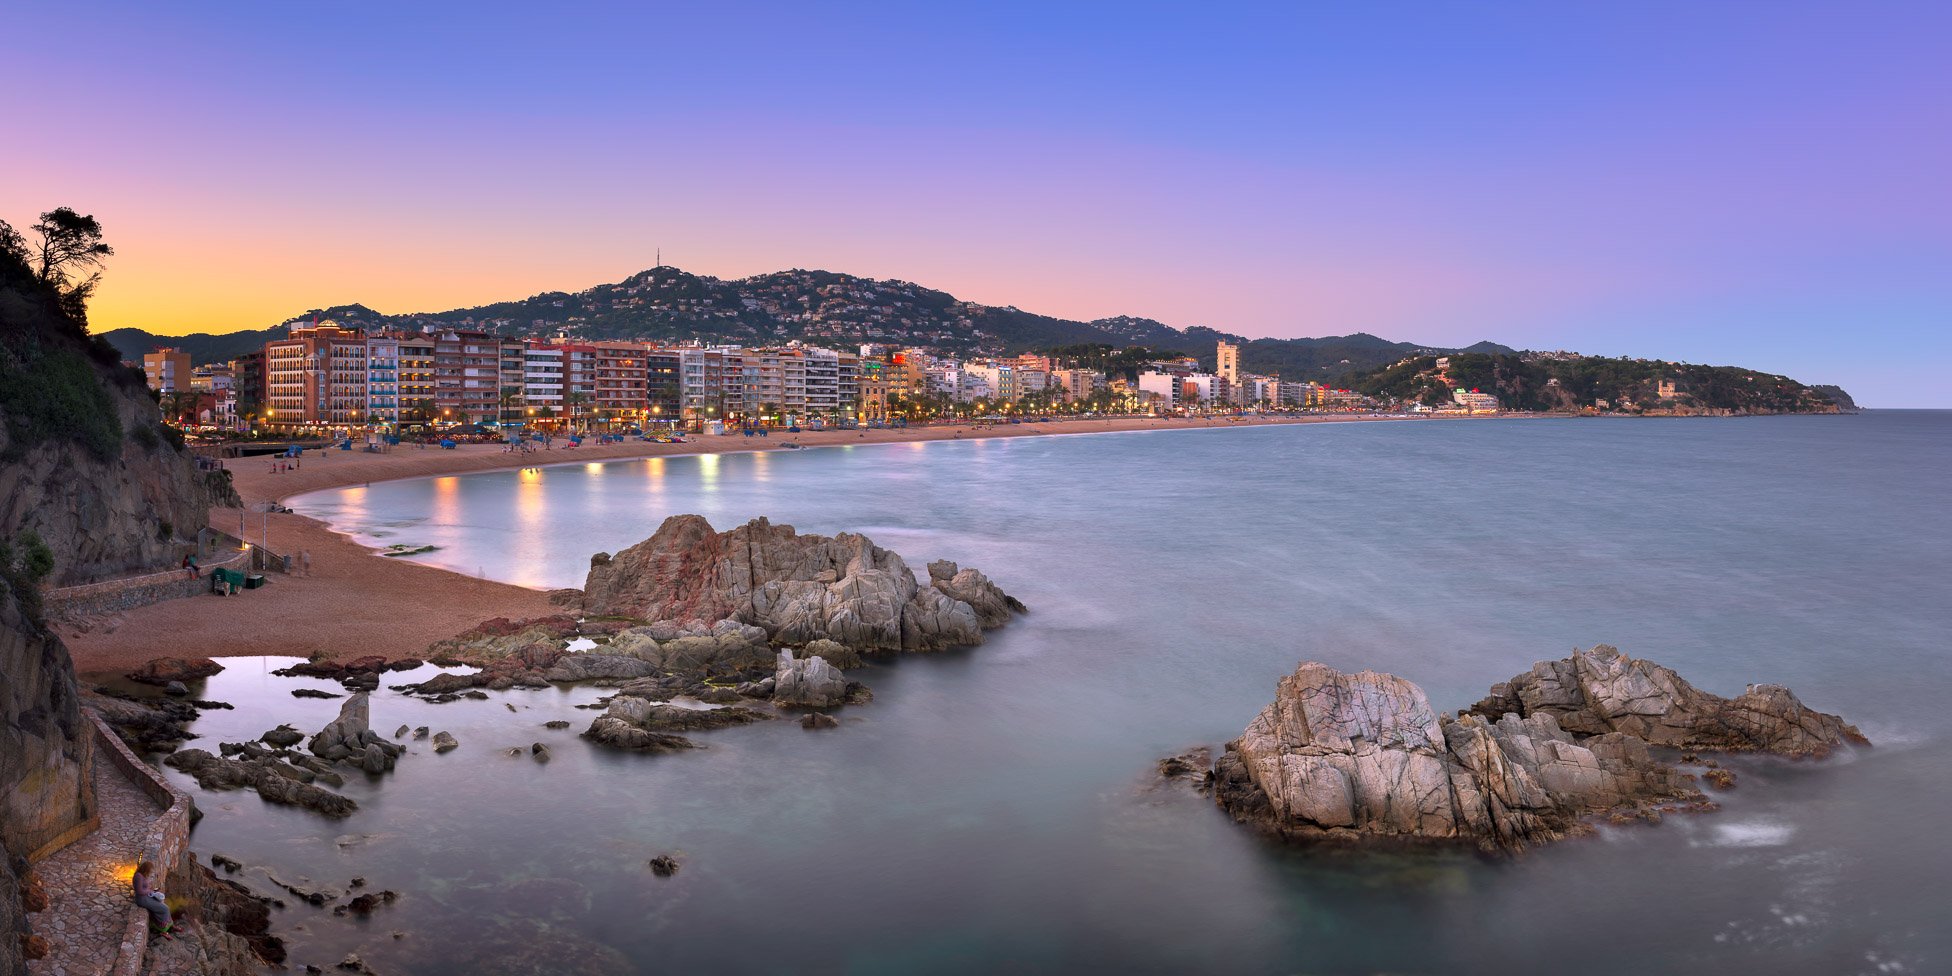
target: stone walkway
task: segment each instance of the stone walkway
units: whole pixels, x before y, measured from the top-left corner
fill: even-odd
[[[29,917],[35,932],[50,942],[48,957],[28,963],[30,976],[100,976],[115,963],[130,915],[143,911],[134,905],[129,877],[149,827],[163,812],[152,799],[128,780],[106,758],[95,764],[94,779],[100,820],[99,829],[33,866],[45,885],[49,900],[48,908]]]

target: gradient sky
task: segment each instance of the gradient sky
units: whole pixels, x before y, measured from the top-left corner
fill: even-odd
[[[1260,336],[1372,333],[1436,345],[1474,342],[1746,365],[1844,386],[1869,406],[1952,406],[1952,118],[1952,3],[1292,3],[1269,6],[996,4],[777,5],[375,4],[105,4],[70,2],[14,5],[0,34],[0,215],[21,227],[55,204],[96,214],[117,249],[94,307],[93,325],[179,333],[265,327],[310,307],[358,301],[387,312],[446,309],[617,280],[654,262],[727,278],[801,266],[916,281],[971,300],[1083,319],[1124,313]]]

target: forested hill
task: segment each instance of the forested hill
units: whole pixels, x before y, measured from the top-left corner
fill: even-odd
[[[1380,368],[1355,371],[1341,378],[1340,385],[1366,394],[1434,405],[1451,401],[1454,389],[1477,390],[1497,396],[1504,408],[1523,410],[1592,410],[1602,400],[1608,409],[1641,412],[1766,414],[1771,413],[1830,413],[1855,407],[1839,388],[1807,386],[1788,377],[1741,368],[1644,360],[1555,354],[1523,356],[1499,353],[1450,354],[1440,369],[1438,356],[1413,356]]]
[[[871,342],[935,348],[946,352],[1007,354],[1074,345],[1138,346],[1199,356],[1211,365],[1216,340],[1243,342],[1243,368],[1298,379],[1326,379],[1346,370],[1372,367],[1418,352],[1449,352],[1362,334],[1323,338],[1251,340],[1201,327],[1178,329],[1150,319],[1122,316],[1085,322],[963,301],[948,293],[897,280],[879,280],[823,271],[793,270],[728,281],[661,266],[617,282],[575,292],[549,292],[524,299],[440,312],[386,315],[359,305],[310,310],[287,321],[290,325],[327,317],[351,326],[417,328],[426,325],[479,328],[514,335],[552,335],[562,330],[583,339],[699,340],[750,345],[798,340],[840,348]],[[197,362],[225,360],[285,333],[282,327],[224,335],[158,336],[131,328],[104,334],[130,359],[161,345],[180,345]],[[1480,344],[1494,351],[1510,352],[1505,347]]]

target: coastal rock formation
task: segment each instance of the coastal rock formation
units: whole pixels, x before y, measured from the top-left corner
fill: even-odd
[[[848,695],[848,683],[843,673],[818,655],[796,660],[789,651],[782,649],[779,654],[772,698],[775,704],[826,708],[846,703]]]
[[[696,744],[683,736],[646,727],[657,723],[658,707],[655,703],[635,697],[619,696],[611,701],[605,713],[596,718],[582,736],[595,743],[616,748],[650,752],[671,752],[696,748]]]
[[[195,777],[201,787],[208,789],[251,788],[268,802],[306,807],[334,819],[345,818],[357,809],[356,801],[304,781],[307,772],[272,757],[230,759],[217,756],[200,749],[188,749],[172,754],[164,762]]]
[[[544,674],[548,681],[572,682],[594,679],[625,679],[645,677],[655,674],[660,669],[656,664],[635,657],[615,654],[580,653],[568,655],[562,658]]]
[[[96,711],[125,742],[138,752],[166,752],[174,750],[190,735],[184,730],[184,725],[195,720],[199,714],[196,706],[191,703],[162,698],[142,698],[126,697],[90,690],[82,693],[82,705]]]
[[[820,639],[811,642],[793,652],[796,658],[820,657],[833,666],[842,670],[863,667],[864,662],[859,653],[853,649],[828,639]]]
[[[595,555],[584,589],[583,609],[590,615],[633,617],[693,630],[729,620],[761,628],[773,643],[797,645],[825,638],[862,651],[926,651],[980,643],[984,627],[1000,624],[1021,607],[975,571],[953,571],[922,586],[901,557],[852,532],[836,536],[800,535],[792,528],[760,518],[727,532],[717,532],[701,516],[683,515],[668,518],[650,539],[615,554]]]
[[[348,760],[375,774],[391,770],[404,749],[371,730],[369,722],[370,703],[368,693],[360,692],[351,696],[343,703],[339,716],[307,742],[307,748],[312,754],[328,761]]]
[[[1237,819],[1290,839],[1464,843],[1495,851],[1513,851],[1581,831],[1593,815],[1657,817],[1661,802],[1706,800],[1678,770],[1653,756],[1645,730],[1666,746],[1692,740],[1695,748],[1765,749],[1787,755],[1804,755],[1861,737],[1835,717],[1809,711],[1785,691],[1752,692],[1741,707],[1697,691],[1667,670],[1629,660],[1602,646],[1578,667],[1608,665],[1593,672],[1603,705],[1575,707],[1557,684],[1549,700],[1535,693],[1532,706],[1490,714],[1497,702],[1524,697],[1509,688],[1454,720],[1435,712],[1421,688],[1397,676],[1368,671],[1348,675],[1320,663],[1305,662],[1279,683],[1276,698],[1215,763],[1211,784],[1216,801]]]
[[[954,599],[968,604],[974,609],[983,628],[993,629],[1007,623],[1013,613],[1028,612],[1021,602],[1007,595],[982,573],[974,568],[959,568],[954,561],[938,560],[927,564],[932,585]]]
[[[1490,694],[1469,710],[1490,719],[1510,712],[1522,716],[1548,714],[1564,729],[1584,736],[1618,731],[1656,745],[1695,750],[1760,751],[1795,757],[1821,756],[1840,743],[1869,744],[1862,733],[1838,717],[1809,710],[1788,689],[1774,685],[1750,685],[1744,694],[1730,700],[1695,688],[1673,671],[1646,660],[1634,660],[1610,646],[1600,645],[1559,660],[1539,662],[1530,671],[1492,687]]]
[[[730,620],[722,620],[709,626],[684,627],[667,621],[623,630],[616,635],[607,649],[612,653],[629,654],[661,670],[728,673],[769,663],[774,658],[765,630]]]
[[[174,682],[185,683],[205,679],[223,671],[223,666],[208,658],[187,659],[170,657],[162,657],[146,661],[140,669],[127,675],[132,681],[159,686],[166,686]]]

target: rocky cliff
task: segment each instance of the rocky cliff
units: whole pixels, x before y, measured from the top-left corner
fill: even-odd
[[[80,713],[78,691],[68,650],[40,619],[38,586],[172,564],[179,553],[168,540],[177,533],[195,536],[212,501],[230,495],[227,482],[204,477],[159,422],[160,411],[136,374],[119,365],[112,349],[92,343],[52,289],[38,281],[13,254],[0,251],[0,846],[0,889],[12,889],[14,869],[32,852],[86,821],[95,810],[91,784],[94,742]],[[19,947],[26,930],[19,898],[0,895],[0,972],[20,972]]]
[[[845,533],[832,537],[799,534],[790,526],[773,524],[763,517],[721,534],[699,515],[669,517],[652,537],[615,555],[595,555],[581,600],[588,615],[630,617],[701,631],[727,619],[762,629],[773,643],[798,645],[825,638],[858,651],[926,651],[982,643],[984,630],[997,626],[1024,608],[977,571],[943,561],[929,565],[929,583],[922,585],[900,555],[881,548],[862,535]]]
[[[234,501],[226,474],[198,472],[174,430],[161,424],[161,411],[138,371],[123,367],[112,346],[90,340],[82,326],[64,311],[60,297],[9,255],[0,254],[0,538],[15,540],[25,531],[39,535],[55,556],[52,582],[58,585],[174,563],[182,554],[173,537],[195,538],[212,503]]]
[[[1278,684],[1276,697],[1215,762],[1211,783],[1216,801],[1237,819],[1293,840],[1470,844],[1489,851],[1512,852],[1581,831],[1594,815],[1655,820],[1678,804],[1709,807],[1689,776],[1655,755],[1654,747],[1766,751],[1796,757],[1819,755],[1837,745],[1867,741],[1839,718],[1807,709],[1785,688],[1758,685],[1736,700],[1701,693],[1669,670],[1601,646],[1561,661],[1540,663],[1455,720],[1435,712],[1421,688],[1397,676],[1367,671],[1351,674],[1306,661]]]

